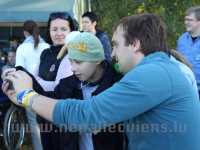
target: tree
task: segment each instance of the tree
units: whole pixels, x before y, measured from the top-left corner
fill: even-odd
[[[91,1],[92,5],[92,10],[97,13],[100,17],[100,26],[111,35],[112,35],[112,28],[115,23],[121,18],[125,16],[127,16],[138,13],[146,12],[155,13],[161,16],[165,22],[167,27],[168,39],[169,44],[171,48],[176,48],[176,42],[178,38],[184,31],[184,23],[183,21],[185,13],[185,10],[190,7],[193,6],[200,4],[200,0],[165,0],[167,1],[161,0],[93,0]]]

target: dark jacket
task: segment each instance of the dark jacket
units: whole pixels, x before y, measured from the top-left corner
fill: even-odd
[[[112,128],[114,130],[117,132],[109,132],[108,128],[102,130],[96,134],[92,134],[94,149],[95,150],[121,150],[123,149],[124,139],[124,134],[116,131],[118,131],[119,131],[118,128],[121,125],[116,125],[115,128],[116,129]],[[121,75],[117,74],[115,70],[107,63],[104,63],[104,73],[102,77],[102,78],[95,84],[99,86],[97,88],[92,94],[92,95],[96,95],[102,92],[113,85],[113,84],[121,78]],[[95,86],[94,82],[91,86]]]
[[[103,46],[104,50],[105,57],[108,62],[111,62],[111,54],[112,48],[110,40],[107,34],[104,32],[98,29],[96,31],[96,36],[101,42]]]
[[[61,62],[60,58],[58,61],[56,58],[59,52],[62,47],[62,45],[58,45],[60,46],[52,46],[49,48],[44,50],[41,55],[40,58],[39,72],[39,76],[43,79],[49,81],[54,81],[56,78],[57,73],[59,66]]]

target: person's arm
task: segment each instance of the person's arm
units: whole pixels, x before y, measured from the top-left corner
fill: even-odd
[[[33,89],[33,82],[31,76],[26,73],[26,72],[20,70],[18,71],[13,71],[8,74],[5,79],[9,80],[12,82],[14,89],[15,90],[9,89],[8,88],[9,84],[6,80],[3,84],[2,87],[3,92],[7,95],[12,102],[20,106],[22,106],[22,104],[19,104],[17,101],[17,93],[19,93],[27,89]],[[45,97],[41,95],[37,94],[36,94],[32,96],[33,100],[32,106],[33,105],[32,109],[34,110],[43,117],[49,120],[52,120],[52,113],[54,106],[57,101],[53,99]],[[36,106],[37,108],[34,107]]]
[[[56,103],[53,113],[53,122],[56,124],[65,124],[68,129],[74,128],[78,130],[91,130],[101,128],[127,120],[135,117],[149,110],[158,105],[170,97],[171,93],[171,81],[166,71],[160,67],[154,65],[150,65],[145,67],[141,67],[132,71],[126,75],[123,79],[115,84],[110,88],[99,94],[100,95],[95,96],[88,100],[80,101],[73,100],[71,99],[67,101],[60,101]]]
[[[102,128],[106,126],[130,119],[135,117],[145,112],[158,105],[170,97],[171,93],[171,81],[166,71],[160,67],[154,65],[150,65],[145,67],[141,67],[130,72],[119,82],[110,88],[98,95],[93,97],[89,100],[79,101],[71,99],[67,99],[67,101],[61,100],[50,99],[46,97],[41,96],[37,96],[33,99],[33,103],[32,108],[36,113],[49,120],[56,124],[65,124],[68,129],[85,130],[90,130]],[[16,89],[17,87],[17,92],[27,88],[28,83],[20,86],[22,87],[16,86],[19,81],[19,80],[12,79],[15,83]],[[22,75],[17,75],[20,79]],[[27,79],[22,79],[25,81]]]
[[[38,82],[42,87],[44,90],[45,91],[54,91],[55,88],[59,81],[49,81],[45,80],[38,76],[35,76],[35,77]]]
[[[71,76],[60,80],[59,84],[56,86],[54,91],[43,92],[43,94],[41,95],[57,99],[61,99],[62,97],[62,99],[71,98],[77,96],[80,98],[81,96],[80,97],[80,92],[79,87],[80,81],[75,78],[75,76]]]
[[[39,109],[38,112],[41,112],[42,109],[46,108],[50,108],[51,110],[51,102],[53,99],[45,97],[46,96],[58,98],[60,97],[67,98],[74,96],[74,91],[76,90],[77,86],[79,83],[77,79],[73,76],[60,80],[59,84],[56,86],[55,91],[49,92],[47,92],[43,91],[42,87],[38,84],[34,77],[29,73],[22,67],[17,67],[17,71],[16,73],[14,69],[11,74],[11,72],[10,71],[9,75],[15,75],[10,77],[10,80],[12,80],[15,87],[17,93],[19,93],[19,90],[22,91],[25,89],[33,89],[33,87],[37,87],[37,91],[39,88],[40,93],[42,93],[42,95],[37,94],[34,96],[33,97],[34,101],[33,102],[38,99],[39,99],[37,102],[41,102],[41,110],[38,108]],[[17,104],[16,100],[16,94],[15,92],[11,91],[12,92],[7,91],[7,85],[6,83],[3,87],[4,94],[5,92],[13,102]],[[50,119],[51,113],[44,112],[44,116],[43,113],[41,115],[45,118],[49,120],[51,120],[53,119]],[[48,100],[43,103],[40,99],[47,99]],[[14,93],[15,95],[15,96],[11,95],[10,96],[10,92],[12,94]],[[40,105],[40,103],[36,105]],[[44,95],[46,95],[45,96],[41,96]],[[14,80],[17,79],[19,80]],[[17,85],[17,89],[16,87]]]
[[[71,76],[73,74],[70,69],[70,71],[67,71],[69,72],[63,70],[64,74],[63,72],[62,74],[60,70],[58,70],[57,76],[55,81],[47,81],[38,76],[35,76],[35,77],[38,82],[46,92],[50,91],[54,91],[56,87],[59,83],[61,79]]]
[[[56,78],[56,82],[60,81],[61,79],[66,78],[72,75],[73,75],[72,69],[71,68],[71,64],[69,60],[68,55],[66,55],[62,60],[59,66]]]
[[[38,76],[35,76],[37,81],[40,83],[45,91],[54,91],[56,86],[57,86],[61,79],[66,78],[74,74],[73,73],[71,70],[71,65],[69,61],[67,54],[62,60],[59,66],[56,77],[55,81],[47,81]]]
[[[38,114],[42,117],[50,121],[52,121],[53,120],[52,115],[53,117],[53,112],[55,105],[55,104],[59,101],[51,98],[50,98],[40,95],[36,95],[31,98],[35,99],[33,101],[32,107],[31,108]]]

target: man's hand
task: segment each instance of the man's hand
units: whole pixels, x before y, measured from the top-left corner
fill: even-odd
[[[17,102],[16,96],[16,92],[12,89],[9,90],[8,87],[9,87],[9,83],[6,81],[4,81],[2,85],[2,89],[4,93],[8,96],[11,101],[16,104],[19,105]]]
[[[27,89],[32,89],[33,87],[32,79],[28,74],[24,72],[19,70],[19,71],[12,72],[8,73],[8,75],[4,78],[11,81],[13,85],[15,92],[18,93]],[[7,90],[9,89],[4,89]]]
[[[16,104],[19,105],[16,98],[17,93],[21,92],[22,91],[27,89],[31,89],[33,88],[32,85],[32,78],[26,73],[22,71],[9,70],[11,71],[7,72],[6,76],[4,77],[4,81],[2,85],[2,89],[4,93],[8,96],[11,101]],[[9,84],[8,80],[12,82],[14,89],[9,89]]]
[[[14,72],[17,70],[14,68],[5,68],[7,69],[3,69],[2,72],[1,76],[2,80],[5,80],[6,77],[9,73]]]

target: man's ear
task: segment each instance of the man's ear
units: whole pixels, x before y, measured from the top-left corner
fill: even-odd
[[[97,24],[97,23],[95,20],[92,24],[94,25],[95,28]]]
[[[133,47],[135,52],[141,49],[140,41],[137,39],[135,39],[132,44],[132,48]]]

